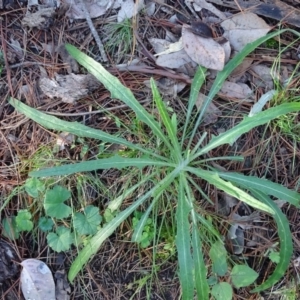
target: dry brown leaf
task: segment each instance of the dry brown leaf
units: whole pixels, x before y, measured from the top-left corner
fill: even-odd
[[[246,100],[252,99],[251,102],[253,99],[253,92],[248,85],[247,85],[243,83],[237,83],[226,81],[225,81],[220,91],[220,92],[224,94],[228,97],[231,98],[242,99]]]
[[[182,31],[183,46],[185,51],[192,60],[196,62],[200,65],[207,68],[220,71],[224,68],[225,60],[225,52],[222,46],[211,38],[204,38],[196,35],[191,32],[187,27],[183,26]]]
[[[225,37],[230,41],[230,43],[235,50],[239,51],[243,49],[245,45],[254,41],[261,37],[266,35],[270,31],[271,27],[267,25],[263,19],[252,13],[242,13],[233,16],[233,17],[222,22],[221,25],[225,31],[223,35]]]
[[[72,103],[84,97],[91,91],[97,88],[100,84],[95,77],[90,74],[84,75],[78,75],[72,73],[68,75],[62,75],[56,74],[55,79],[51,79],[43,75],[40,79],[40,87],[43,92],[51,99],[56,97],[61,99],[64,102],[68,103]]]
[[[178,68],[185,64],[190,62],[192,60],[191,59],[187,54],[183,48],[182,50],[168,54],[164,54],[158,57],[157,61],[156,59],[156,64],[163,67],[174,68]]]
[[[126,0],[121,4],[121,8],[118,13],[117,20],[118,22],[122,22],[123,21],[127,18],[131,18],[134,16],[141,10],[145,7],[144,0],[140,0],[135,3],[133,0]]]
[[[203,124],[205,125],[212,124],[216,122],[219,116],[221,116],[221,111],[211,102],[208,107],[205,113],[205,115],[203,120]],[[198,110],[200,110],[207,96],[201,93],[200,92],[197,100],[195,104]]]
[[[264,87],[266,90],[266,91],[270,90],[274,88],[274,86],[271,68],[267,66],[263,65],[255,65],[250,68],[259,76],[255,77],[254,77],[253,81],[255,84],[256,85],[260,87]]]

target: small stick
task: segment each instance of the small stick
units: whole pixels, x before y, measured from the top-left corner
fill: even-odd
[[[80,4],[81,3],[83,11],[85,15],[85,17],[91,32],[96,42],[98,47],[103,61],[106,62],[108,61],[107,55],[106,55],[103,44],[93,24],[92,20],[84,2],[84,0],[79,0]]]

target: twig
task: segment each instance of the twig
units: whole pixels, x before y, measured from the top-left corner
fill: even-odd
[[[107,62],[108,60],[107,56],[105,52],[103,44],[93,24],[92,20],[84,2],[84,0],[79,0],[80,4],[81,2],[83,13],[84,11],[85,17],[91,32],[96,42],[100,52],[102,59],[102,61]]]

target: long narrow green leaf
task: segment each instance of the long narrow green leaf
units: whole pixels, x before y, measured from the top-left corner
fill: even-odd
[[[270,213],[272,216],[274,213],[273,209],[271,208],[266,204],[262,203],[244,191],[239,188],[235,186],[230,182],[225,181],[219,177],[218,173],[216,172],[207,171],[202,169],[194,168],[190,167],[186,167],[185,170],[190,172],[196,175],[205,180],[219,189],[236,198],[255,208]]]
[[[170,149],[177,161],[178,162],[180,161],[181,155],[181,151],[180,147],[176,133],[176,131],[172,123],[167,110],[164,103],[161,98],[161,97],[154,80],[151,78],[150,82],[154,101],[155,101],[160,116],[162,120],[168,134],[168,138],[169,138],[173,146],[169,146]]]
[[[208,300],[209,298],[209,286],[207,280],[207,271],[203,257],[202,246],[201,239],[200,241],[199,229],[197,225],[193,223],[192,234],[193,256],[194,265],[195,271],[195,283],[197,294],[197,299],[200,300]]]
[[[185,121],[182,138],[181,145],[182,148],[184,141],[186,137],[186,133],[189,123],[190,125],[192,112],[194,108],[199,95],[200,88],[201,88],[204,82],[206,77],[205,72],[206,74],[206,68],[199,66],[194,76],[190,90],[190,94],[189,99]],[[189,149],[191,145],[188,145],[187,149]]]
[[[251,117],[247,117],[237,125],[231,129],[217,136],[213,136],[213,137],[207,145],[203,147],[193,156],[193,160],[198,157],[219,146],[225,144],[231,144],[236,141],[236,139],[253,128],[262,125],[279,116],[292,112],[299,111],[300,109],[300,103],[294,102],[282,104],[276,107],[273,107],[267,110],[261,112]]]
[[[184,167],[184,165],[180,165],[174,170],[161,181],[159,185],[155,186],[149,191],[137,200],[130,206],[119,214],[102,228],[99,231],[96,235],[92,237],[88,244],[81,250],[75,260],[72,264],[69,271],[68,276],[69,281],[72,282],[78,273],[93,255],[97,252],[104,241],[115,231],[117,227],[147,199],[152,196],[156,193],[158,193],[167,186],[171,184],[173,180],[177,177]]]
[[[278,198],[286,201],[298,207],[300,203],[300,193],[289,189],[279,184],[270,181],[266,179],[259,178],[254,176],[246,176],[238,173],[230,172],[222,172],[216,171],[221,178],[228,180],[244,187],[259,190],[265,194],[274,196]]]
[[[286,217],[274,202],[269,197],[265,195],[260,191],[254,189],[250,189],[254,196],[259,199],[264,203],[271,207],[275,213],[273,217],[276,222],[278,235],[280,244],[280,249],[279,254],[280,260],[272,274],[266,281],[259,286],[252,290],[251,292],[254,293],[260,292],[269,288],[276,284],[284,275],[288,269],[290,264],[293,252],[293,248],[292,235],[289,226],[289,221]]]
[[[136,144],[134,144],[126,140],[109,134],[97,129],[94,129],[76,122],[69,122],[61,120],[55,117],[41,112],[24,104],[20,101],[14,98],[10,98],[9,103],[19,112],[41,125],[52,130],[65,131],[81,137],[85,137],[94,138],[106,142],[114,144],[118,144],[126,146],[132,149],[135,149],[147,154],[157,157],[163,160],[167,160],[166,159]]]
[[[184,191],[184,179],[180,178],[185,175],[182,173],[179,179],[178,204],[176,213],[177,227],[176,246],[177,246],[179,269],[179,277],[181,285],[182,291],[182,300],[189,300],[193,299],[194,291],[194,287],[193,272],[194,268],[193,263],[191,252],[191,238],[189,219],[189,215],[192,207],[191,207],[186,199],[186,195]]]
[[[192,223],[192,248],[193,256],[192,254],[194,269],[194,280],[197,293],[197,300],[209,300],[209,287],[207,279],[207,269],[204,261],[202,249],[202,245],[200,237],[199,227],[198,220],[198,214],[194,208],[194,203],[195,201],[191,187],[188,182],[187,177],[182,176],[181,179],[183,182],[188,204],[192,208],[190,212]],[[209,225],[207,229],[209,230],[212,227]]]
[[[98,159],[90,161],[86,161],[72,164],[68,164],[60,166],[48,168],[36,171],[30,172],[29,175],[33,177],[37,177],[60,176],[74,174],[74,173],[92,171],[100,169],[108,169],[112,168],[121,169],[128,167],[133,167],[142,168],[148,166],[171,166],[175,167],[176,165],[154,159],[146,158],[132,158],[122,157],[117,155],[112,157],[103,159]]]
[[[253,42],[248,44],[237,54],[229,61],[221,72],[219,72],[215,80],[205,101],[202,106],[201,110],[196,121],[194,129],[190,138],[192,140],[195,136],[201,121],[210,103],[222,87],[224,82],[235,68],[243,62],[244,58],[254,50],[261,44],[271,38],[283,33],[288,30],[280,30],[270,33],[263,37]],[[299,36],[299,33],[296,34]]]
[[[140,121],[141,121],[148,125],[153,131],[156,136],[157,136],[168,145],[168,140],[164,134],[158,123],[154,118],[135,98],[131,90],[122,85],[118,79],[103,68],[103,66],[90,57],[83,53],[75,47],[69,44],[66,44],[65,47],[72,57],[77,60],[79,64],[83,66],[103,84],[110,92],[112,97],[120,100],[123,102],[135,112]]]
[[[160,195],[159,195],[155,197],[147,209],[144,213],[135,227],[132,237],[131,241],[133,242],[137,242],[137,243],[141,240],[144,228],[146,224],[149,217],[150,213],[152,210],[154,205],[159,198]]]

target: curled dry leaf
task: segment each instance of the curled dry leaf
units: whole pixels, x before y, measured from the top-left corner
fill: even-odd
[[[21,288],[25,299],[27,300],[31,299],[40,300],[55,300],[55,286],[52,274],[50,270],[47,265],[43,262],[39,260],[35,259],[27,259],[20,264],[24,267],[21,272],[21,279],[20,277]]]
[[[182,31],[183,46],[185,51],[192,60],[196,62],[200,65],[210,69],[221,71],[224,67],[225,61],[225,52],[222,46],[211,38],[204,38],[196,35],[190,31],[187,27],[183,26]]]
[[[266,35],[270,31],[271,27],[267,25],[267,24],[263,19],[252,13],[248,12],[249,13],[243,13],[235,15],[231,18],[223,21],[221,25],[225,31],[223,35],[225,37],[230,41],[230,43],[235,50],[239,51],[243,49],[245,45],[254,41],[261,37]]]

